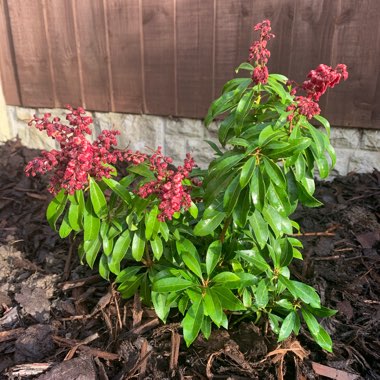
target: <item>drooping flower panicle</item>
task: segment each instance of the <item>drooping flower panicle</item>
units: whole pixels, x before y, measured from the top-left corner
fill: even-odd
[[[190,187],[183,184],[183,180],[187,179],[195,165],[195,163],[189,152],[186,156],[183,166],[178,166],[175,171],[169,167],[172,163],[172,159],[163,155],[161,146],[155,152],[149,159],[150,163],[150,169],[155,175],[156,179],[145,184],[138,189],[137,193],[141,198],[146,198],[152,194],[156,195],[160,201],[159,207],[160,213],[158,217],[159,220],[163,221],[167,219],[171,220],[174,213],[187,209],[191,206]]]
[[[254,31],[260,31],[260,36],[259,40],[253,42],[249,50],[250,52],[248,61],[249,60],[255,67],[253,71],[252,79],[255,84],[260,84],[258,83],[266,84],[268,77],[268,70],[266,66],[267,62],[270,57],[270,52],[267,48],[267,43],[270,39],[276,37],[271,32],[271,24],[269,20],[265,20],[253,26]]]
[[[117,144],[116,136],[121,132],[104,130],[92,144],[85,136],[92,134],[89,126],[93,121],[91,117],[87,116],[83,108],[74,109],[68,105],[69,112],[66,117],[69,125],[63,124],[57,116],[50,120],[51,116],[48,112],[41,118],[35,116],[29,124],[34,126],[41,131],[46,131],[47,135],[57,141],[60,146],[60,150],[43,151],[40,156],[29,162],[25,169],[27,175],[35,176],[37,173],[44,174],[52,172],[48,189],[51,193],[56,194],[63,188],[67,194],[73,194],[77,190],[87,188],[90,176],[99,181],[104,177],[109,178],[113,170],[108,164],[114,164],[118,161],[127,161],[136,165],[146,160],[146,155],[139,152],[123,151],[114,148]]]

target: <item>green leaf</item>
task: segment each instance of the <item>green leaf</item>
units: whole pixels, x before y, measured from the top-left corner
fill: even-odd
[[[214,286],[211,291],[217,295],[221,303],[223,309],[226,309],[232,311],[236,311],[245,310],[245,308],[241,301],[232,293],[232,291],[224,287],[218,286]]]
[[[245,88],[253,81],[249,78],[235,78],[233,79],[228,81],[224,86],[222,92],[223,93],[231,91],[237,88],[237,87],[241,87]]]
[[[203,335],[206,340],[210,338],[212,327],[211,329],[211,324],[212,322],[210,318],[204,316],[201,328],[201,331]]]
[[[244,228],[246,227],[248,215],[249,214],[251,210],[251,206],[250,197],[251,195],[248,187],[246,187],[246,188],[242,190],[240,194],[237,202],[234,209],[233,210],[232,216],[234,221],[239,227]]]
[[[194,256],[189,252],[182,252],[181,257],[186,266],[195,274],[201,279],[203,279],[201,268],[199,263],[199,259],[198,255]]]
[[[160,222],[160,224],[159,229],[162,236],[166,242],[168,241],[170,233],[169,229],[166,223],[167,222]]]
[[[108,211],[106,199],[101,189],[94,179],[90,178],[90,195],[91,203],[92,203],[95,214],[101,219],[106,217],[108,213]]]
[[[303,308],[301,309],[302,315],[307,325],[309,330],[313,336],[317,335],[319,331],[320,327],[320,326],[317,320],[310,312]]]
[[[118,290],[121,294],[122,297],[126,299],[132,297],[137,291],[144,277],[144,273],[140,273],[142,274],[134,275],[132,276],[120,285],[119,284]]]
[[[110,272],[108,266],[108,257],[104,254],[103,253],[99,261],[99,268],[98,268],[100,276],[106,280],[108,281],[109,279],[109,274]]]
[[[151,240],[150,243],[154,257],[157,261],[158,260],[161,258],[163,251],[163,244],[161,238],[158,236],[156,236],[155,239]]]
[[[254,266],[256,270],[254,274],[261,274],[261,273],[271,269],[269,265],[257,250],[251,249],[253,250],[241,250],[236,252],[238,256],[239,257],[243,259],[250,264]]]
[[[187,347],[191,345],[198,335],[202,325],[204,316],[203,303],[201,297],[198,301],[194,302],[187,312],[182,322],[184,340],[185,340]]]
[[[107,178],[103,177],[102,179],[105,184],[115,193],[126,203],[129,204],[131,203],[131,196],[129,192],[125,187],[115,180],[111,178]]]
[[[267,285],[265,279],[262,279],[259,283],[254,294],[255,296],[256,304],[258,308],[265,308],[268,303],[269,299],[268,294],[268,290]]]
[[[292,226],[290,220],[286,217],[281,216],[271,205],[267,205],[263,210],[263,215],[265,220],[268,222],[276,237],[277,238],[281,237],[284,234],[290,234],[294,231],[292,231]]]
[[[166,277],[158,280],[153,283],[152,290],[156,292],[164,293],[169,292],[175,292],[180,291],[186,289],[195,285],[194,283],[188,280],[182,278],[176,277]]]
[[[69,208],[68,215],[68,217],[69,223],[72,229],[77,232],[81,231],[83,227],[83,224],[82,219],[83,221],[84,202],[83,191],[81,190],[77,190],[74,195],[69,195],[68,198],[70,200],[71,204]]]
[[[252,228],[256,238],[257,242],[262,249],[264,248],[268,239],[269,235],[269,230],[267,222],[264,219],[261,214],[258,210],[254,210],[256,211],[249,217],[249,221],[250,225]]]
[[[224,219],[226,215],[226,214],[221,212],[217,212],[214,216],[208,219],[201,219],[194,228],[194,235],[197,236],[204,236],[212,234],[217,227],[221,224]]]
[[[271,160],[264,156],[263,160],[265,171],[273,183],[278,186],[283,188],[286,186],[286,182],[285,177],[280,167]]]
[[[298,191],[299,199],[302,203],[304,205],[308,207],[318,207],[324,204],[322,204],[322,203],[312,196],[302,183],[298,182],[296,184]]]
[[[252,106],[252,98],[254,93],[252,89],[251,89],[244,93],[236,107],[235,120],[236,126],[235,130],[237,135],[239,135],[241,131],[244,120],[246,118],[250,111]]]
[[[287,279],[283,276],[279,276],[279,280],[290,292],[295,298],[301,299],[304,303],[309,304],[313,307],[320,308],[320,299],[317,293],[314,288],[310,286],[300,282]]]
[[[263,206],[265,201],[265,192],[266,194],[265,184],[259,167],[257,166],[254,171],[254,173],[252,177],[250,185],[250,189],[252,201],[254,205],[257,210],[262,211]]]
[[[146,214],[145,223],[145,236],[146,240],[150,240],[153,236],[153,240],[154,239],[158,231],[160,222],[157,218],[159,211],[157,206],[156,206],[151,209],[149,213]]]
[[[239,182],[239,176],[236,176],[233,180],[229,185],[225,191],[223,201],[224,208],[228,216],[231,214],[236,204],[240,194],[241,190],[241,188]]]
[[[281,327],[280,332],[279,330],[278,342],[280,342],[284,340],[289,337],[290,333],[291,334],[295,324],[296,318],[296,313],[292,310],[283,321]]]
[[[244,62],[240,64],[235,70],[236,74],[237,73],[241,70],[247,70],[253,72],[254,68],[251,64],[247,62]]]
[[[85,257],[87,262],[91,269],[93,268],[96,259],[101,247],[101,241],[99,237],[95,240],[84,241],[84,245]]]
[[[280,267],[284,267],[289,265],[291,262],[293,258],[293,247],[289,241],[288,239],[283,239],[280,244],[281,246],[280,266]]]
[[[132,257],[137,261],[141,261],[142,258],[144,254],[145,246],[146,242],[143,235],[144,235],[143,230],[143,225],[140,226],[140,227],[134,234],[132,242]]]
[[[66,238],[72,231],[73,230],[69,222],[68,215],[68,213],[66,213],[62,221],[61,225],[59,229],[59,234],[60,238]]]
[[[191,216],[195,219],[198,217],[198,210],[197,205],[193,202],[191,202],[191,205],[188,210]]]
[[[275,334],[279,334],[280,329],[279,326],[280,321],[282,321],[282,318],[274,314],[270,313],[268,313],[269,323],[270,321],[270,326],[273,331]]]
[[[330,129],[331,129],[329,121],[323,117],[319,115],[315,115],[314,118],[316,120],[320,122],[324,127],[328,135],[329,137],[330,135]]]
[[[140,266],[132,266],[125,269],[118,274],[115,280],[115,283],[121,283],[125,282],[129,278],[133,276],[139,272],[142,267]]]
[[[220,300],[218,296],[212,289],[208,288],[207,288],[203,299],[206,313],[207,313],[215,324],[216,324],[219,328],[221,324],[223,319],[223,311],[222,306]]]
[[[52,229],[56,231],[56,223],[59,218],[62,214],[65,208],[67,201],[67,195],[65,194],[63,189],[62,189],[49,204],[46,211],[46,217],[49,224]]]
[[[219,240],[212,242],[209,246],[206,255],[206,270],[209,277],[218,263],[220,259],[222,250],[222,244],[220,240]]]
[[[255,169],[256,165],[256,157],[252,155],[245,163],[242,168],[240,178],[240,185],[242,189],[246,186],[251,179]]]
[[[331,338],[324,328],[321,326],[320,325],[318,333],[314,335],[313,336],[316,342],[324,349],[329,352],[332,352],[332,342]]]
[[[241,287],[242,283],[241,282],[241,278],[237,275],[235,273],[229,272],[221,272],[216,275],[211,279],[215,284],[216,285],[220,286],[224,286],[225,288],[232,289]]]
[[[269,78],[273,78],[279,82],[284,83],[282,84],[286,84],[288,82],[288,78],[286,76],[279,74],[269,74]]]
[[[119,275],[120,271],[120,264],[123,259],[127,253],[127,251],[131,243],[132,237],[131,239],[131,234],[129,230],[125,230],[118,238],[115,243],[114,246],[111,257],[110,257],[108,265],[111,272],[117,275]]]
[[[143,163],[135,166],[133,165],[128,166],[128,172],[130,172],[138,175],[151,181],[156,179],[155,178],[154,173],[150,170],[147,164]]]

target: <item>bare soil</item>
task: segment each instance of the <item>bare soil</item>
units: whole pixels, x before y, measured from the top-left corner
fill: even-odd
[[[23,171],[24,164],[39,153],[22,146],[19,141],[10,141],[0,147],[0,379],[82,380],[93,379],[272,379],[380,379],[380,345],[379,332],[380,310],[380,172],[375,170],[372,174],[353,174],[317,184],[317,196],[325,205],[319,209],[298,209],[295,218],[301,225],[304,248],[304,261],[295,263],[292,268],[293,276],[316,287],[325,305],[338,310],[336,315],[321,322],[332,336],[335,353],[329,354],[320,349],[303,328],[300,335],[278,345],[264,320],[257,327],[249,320],[240,321],[231,316],[231,330],[215,331],[208,342],[199,337],[191,348],[187,349],[182,338],[178,315],[173,314],[168,325],[161,324],[152,310],[143,307],[137,298],[127,301],[122,300],[112,286],[86,267],[79,264],[75,250],[75,241],[61,240],[45,221],[45,210],[50,198],[43,180],[25,178]]]

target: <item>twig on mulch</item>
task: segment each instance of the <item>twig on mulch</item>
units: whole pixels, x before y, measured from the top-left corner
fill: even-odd
[[[0,343],[9,341],[17,339],[25,330],[25,329],[20,327],[12,330],[2,331],[0,333]]]
[[[312,367],[316,374],[322,376],[332,379],[341,380],[357,380],[361,377],[360,376],[355,374],[350,373],[330,367],[314,362],[312,362]]]
[[[65,291],[84,286],[85,285],[92,284],[100,281],[103,278],[99,275],[94,275],[89,277],[81,279],[69,281],[67,281],[58,285],[62,289],[60,290]]]
[[[119,359],[119,355],[105,351],[100,350],[89,347],[84,344],[81,344],[85,341],[78,341],[64,338],[57,336],[52,336],[53,339],[57,344],[68,347],[73,347],[77,346],[76,349],[80,351],[82,351],[90,355],[108,360],[117,360]]]
[[[171,372],[175,371],[177,369],[178,365],[178,361],[180,346],[181,337],[180,336],[176,330],[172,330],[171,339],[171,348],[170,363],[169,368]]]

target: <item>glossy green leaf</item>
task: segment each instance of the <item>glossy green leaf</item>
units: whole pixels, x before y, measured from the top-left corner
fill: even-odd
[[[206,269],[208,276],[210,276],[218,263],[221,257],[222,248],[222,244],[220,240],[219,240],[212,242],[209,246],[206,255]]]
[[[157,261],[158,260],[161,258],[163,251],[163,244],[161,239],[160,236],[156,236],[153,240],[150,241],[150,243],[154,257]]]
[[[245,310],[245,308],[241,301],[232,293],[232,291],[224,287],[214,286],[211,291],[217,295],[221,303],[223,309],[226,309],[232,311],[236,311]]]
[[[194,286],[193,282],[190,281],[182,278],[176,277],[166,277],[158,280],[153,283],[152,289],[153,291],[162,293],[169,292],[174,292],[183,290],[188,288]]]
[[[273,183],[277,186],[281,187],[285,187],[286,186],[286,182],[285,177],[282,171],[278,165],[274,163],[271,159],[264,157],[263,160],[264,165],[266,174],[267,174]]]
[[[256,268],[255,274],[259,274],[266,271],[271,269],[269,265],[257,250],[239,250],[241,251],[237,251],[238,256]]]
[[[251,111],[252,103],[252,99],[254,92],[252,89],[244,93],[236,107],[235,119],[236,125],[236,134],[239,135],[241,131],[244,120],[247,116],[250,111]]]
[[[204,236],[212,234],[215,230],[222,222],[227,214],[221,212],[217,212],[212,218],[200,220],[194,228],[194,235],[199,236]]]
[[[110,273],[108,265],[108,257],[104,254],[101,255],[99,262],[99,268],[98,268],[100,276],[106,280],[108,281],[109,279],[109,275]]]
[[[141,266],[132,266],[124,269],[118,274],[115,280],[115,283],[121,283],[125,282],[129,278],[138,273],[142,268]]]
[[[245,163],[242,168],[240,176],[240,185],[242,189],[248,184],[251,179],[255,169],[256,165],[256,157],[252,155]]]
[[[125,187],[115,180],[111,178],[107,178],[103,177],[103,182],[114,192],[122,199],[125,203],[130,204],[131,200],[131,196],[129,192],[126,187]]]
[[[250,188],[251,195],[252,201],[254,205],[257,210],[262,211],[263,206],[265,201],[265,196],[266,190],[263,178],[259,167],[257,166],[255,169],[251,179]]]
[[[295,324],[296,318],[296,313],[292,310],[283,321],[280,329],[278,338],[278,342],[280,342],[284,340],[289,337],[289,336],[292,332]]]
[[[118,238],[115,243],[113,249],[112,254],[109,260],[109,268],[111,272],[117,275],[120,273],[120,264],[123,259],[126,255],[132,239],[131,234],[129,230],[125,230]]]
[[[247,62],[244,62],[240,64],[235,70],[236,74],[237,73],[241,70],[247,70],[251,72],[253,72],[254,68],[251,64]]]
[[[240,194],[237,202],[233,210],[232,215],[234,221],[239,227],[243,228],[245,227],[247,223],[248,215],[251,211],[251,195],[248,187],[246,187],[246,188],[242,190]]]
[[[229,215],[231,214],[236,204],[240,194],[241,190],[241,188],[239,182],[239,178],[237,175],[229,185],[225,191],[223,200],[223,204],[225,212]]]
[[[212,289],[208,288],[205,293],[204,296],[203,300],[205,308],[205,310],[214,323],[215,323],[219,328],[221,324],[223,319],[223,311],[221,303],[218,296]]]
[[[185,340],[187,347],[191,345],[198,335],[200,331],[203,322],[204,316],[203,303],[201,297],[198,301],[194,302],[187,312],[182,322],[184,340]]]
[[[67,195],[65,194],[63,189],[62,189],[49,204],[46,211],[46,217],[48,222],[50,226],[53,230],[56,230],[56,223],[59,218],[62,214],[65,208],[67,201]]]
[[[203,320],[201,327],[201,331],[203,335],[206,340],[209,339],[210,335],[211,335],[212,327],[211,325],[212,323],[211,319],[208,317],[204,317]]]
[[[269,300],[268,291],[267,285],[265,279],[262,279],[259,283],[254,294],[257,308],[265,308],[268,303]]]
[[[100,239],[99,236],[96,240],[84,241],[84,245],[85,257],[87,262],[91,269],[92,268],[93,268],[95,261],[100,250],[102,244]]]
[[[313,307],[320,308],[320,299],[317,293],[314,288],[310,286],[300,282],[288,279],[283,276],[279,276],[279,280],[290,292],[296,298],[300,299],[307,304],[309,304]]]
[[[60,238],[66,238],[73,230],[69,222],[68,213],[66,213],[62,221],[61,225],[59,229],[59,234]]]
[[[144,254],[145,246],[146,242],[144,238],[143,226],[141,226],[134,234],[132,241],[132,257],[137,261],[141,261]]]
[[[149,213],[146,214],[145,221],[145,236],[146,240],[150,240],[153,236],[153,240],[155,237],[160,227],[160,222],[157,218],[159,211],[157,206],[156,206],[151,209]]]
[[[198,255],[194,256],[189,252],[182,252],[181,257],[186,266],[195,274],[201,279],[203,278],[202,273],[202,271],[199,262],[199,257]]]
[[[252,228],[257,242],[261,248],[264,248],[268,239],[269,235],[269,231],[268,224],[264,219],[260,212],[258,210],[254,210],[256,211],[249,217],[249,221],[250,225]]]
[[[106,199],[101,189],[94,179],[90,178],[90,197],[94,212],[101,219],[106,217],[108,213],[108,211]]]
[[[195,220],[198,216],[198,210],[197,205],[193,202],[191,202],[191,206],[190,206],[188,211],[189,211],[190,214]]]
[[[144,273],[134,275],[121,284],[119,285],[118,290],[123,298],[127,299],[133,296],[137,291],[144,277]]]

